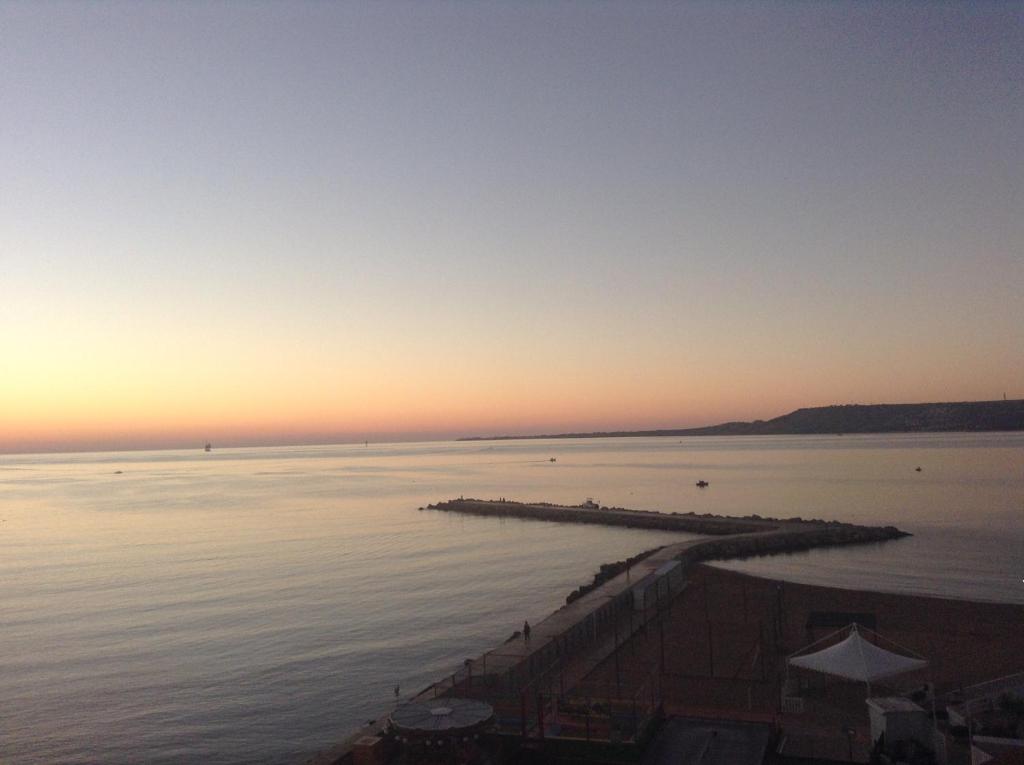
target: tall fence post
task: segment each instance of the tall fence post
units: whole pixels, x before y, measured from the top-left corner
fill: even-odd
[[[614,649],[616,681],[616,688],[617,698],[621,698],[621,683],[620,666],[619,647],[618,624],[617,617],[613,621],[614,625],[615,645]]]
[[[709,603],[708,584],[706,575],[703,579],[704,605],[705,615],[706,621],[710,621],[709,608]]]
[[[767,647],[765,643],[764,632],[764,624],[763,620],[759,620],[759,632],[760,650],[761,668],[762,682],[767,682]]]
[[[660,589],[656,587],[656,607],[659,632],[659,663],[660,671],[664,674],[665,668],[664,633],[664,617],[662,613],[660,594]]]
[[[634,604],[630,603],[630,643],[633,647],[633,653],[637,653],[637,641],[633,639],[633,605]]]
[[[714,654],[712,634],[712,625],[711,621],[707,621],[708,635],[709,666],[709,672],[711,677],[715,677],[714,662]]]

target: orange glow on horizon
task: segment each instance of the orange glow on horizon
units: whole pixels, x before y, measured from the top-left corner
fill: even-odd
[[[717,344],[706,338],[685,353],[665,353],[674,337],[614,335],[608,320],[597,317],[594,326],[583,324],[530,341],[518,336],[499,348],[483,325],[412,343],[401,326],[382,328],[377,344],[345,334],[326,347],[304,334],[192,325],[175,328],[145,324],[120,328],[83,325],[28,327],[7,346],[8,373],[0,390],[0,451],[9,451],[151,444],[314,442],[397,439],[698,427],[734,420],[769,419],[801,407],[853,402],[870,403],[984,399],[992,395],[966,385],[947,369],[940,347],[934,358],[907,358],[896,386],[885,355],[866,346],[855,359],[847,358],[847,348],[829,348],[827,353],[784,352],[767,337],[748,345]],[[999,373],[998,355],[986,353],[992,379]],[[979,379],[986,377],[981,363],[974,368]]]

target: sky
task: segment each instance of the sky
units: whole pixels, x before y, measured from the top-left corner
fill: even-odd
[[[777,416],[803,406],[1024,398],[1024,2],[809,2],[309,2],[0,2],[0,452],[443,438],[476,435],[691,426]]]

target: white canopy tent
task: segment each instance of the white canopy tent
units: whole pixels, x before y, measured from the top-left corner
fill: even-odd
[[[787,661],[788,665],[866,683],[870,691],[871,682],[925,667],[928,662],[918,654],[908,656],[889,651],[867,640],[861,635],[857,623],[830,635],[802,649],[789,657]],[[814,653],[799,655],[810,648],[840,634],[849,629],[849,635],[841,641]]]

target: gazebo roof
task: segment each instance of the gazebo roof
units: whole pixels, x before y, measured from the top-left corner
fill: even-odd
[[[910,657],[886,650],[865,639],[855,624],[850,627],[850,634],[842,641],[819,651],[801,656],[793,656],[787,660],[790,665],[848,679],[871,683],[876,680],[919,669],[927,665],[927,661],[922,658]]]
[[[493,708],[485,702],[469,699],[443,697],[426,701],[413,701],[398,706],[392,713],[390,717],[392,724],[399,730],[407,733],[424,734],[460,733],[481,726],[493,717]]]

